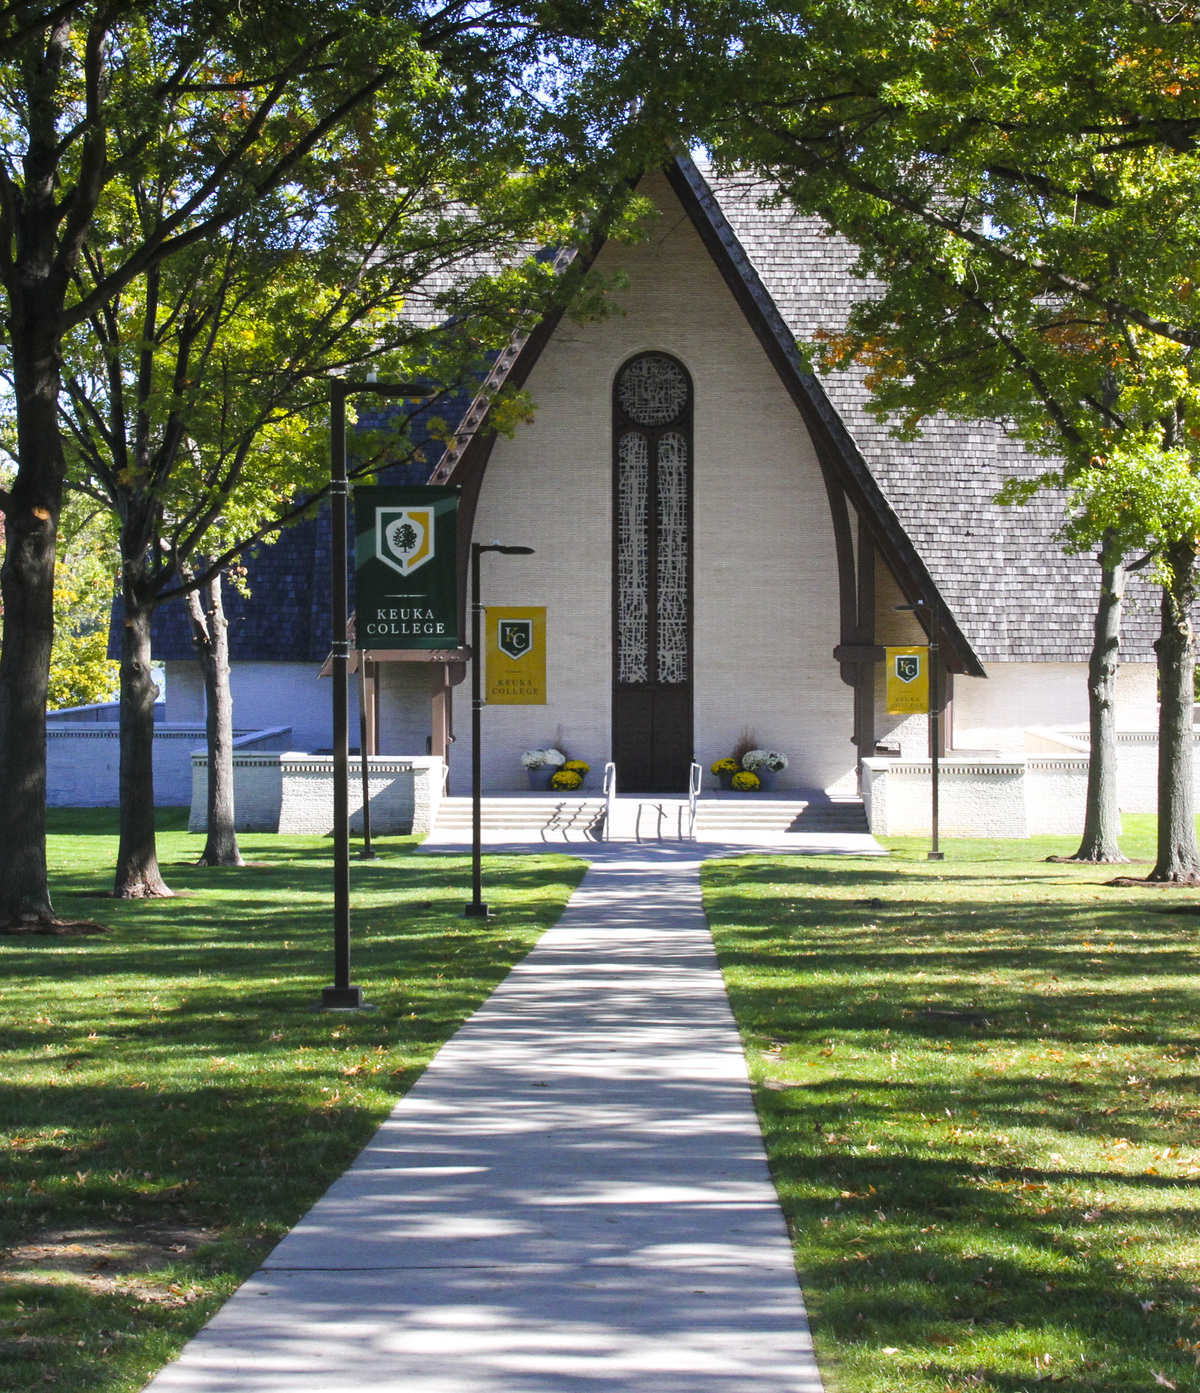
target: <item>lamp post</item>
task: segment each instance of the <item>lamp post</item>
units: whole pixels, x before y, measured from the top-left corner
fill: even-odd
[[[471,543],[472,660],[472,900],[464,906],[463,917],[488,917],[488,905],[482,900],[481,827],[481,714],[483,706],[481,676],[483,654],[480,573],[480,557],[485,552],[494,552],[506,555],[533,555],[534,548],[519,546],[505,546],[494,542],[489,545]]]
[[[346,463],[345,405],[348,396],[363,394],[410,399],[429,395],[428,389],[416,384],[386,384],[373,381],[349,382],[336,377],[330,381],[332,556],[332,625],[334,828],[334,983],[323,988],[318,1010],[365,1010],[361,988],[350,983],[348,732],[348,507],[349,487]]]
[[[912,604],[897,605],[895,609],[914,612],[923,609],[929,610],[929,729],[931,753],[931,848],[927,854],[927,859],[935,861],[945,860],[945,854],[939,848],[940,700],[939,642],[940,610],[936,595],[931,601],[919,600]]]

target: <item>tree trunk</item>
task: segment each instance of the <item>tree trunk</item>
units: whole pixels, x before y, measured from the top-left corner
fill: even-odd
[[[1190,540],[1171,544],[1164,549],[1163,562],[1169,579],[1163,587],[1160,636],[1155,644],[1158,660],[1160,699],[1158,785],[1158,831],[1157,862],[1148,879],[1154,882],[1200,884],[1200,849],[1197,845],[1193,792],[1193,718],[1195,651],[1190,616],[1196,596],[1196,548]]]
[[[113,896],[132,899],[171,896],[173,892],[163,882],[157,862],[153,781],[154,707],[157,691],[151,673],[151,605],[141,601],[132,571],[137,567],[127,559],[123,569],[123,616],[120,679],[120,838]]]
[[[1098,558],[1101,569],[1101,591],[1094,622],[1094,639],[1089,661],[1088,679],[1090,747],[1084,833],[1080,847],[1069,860],[1096,863],[1120,863],[1128,861],[1119,848],[1120,817],[1117,799],[1116,698],[1120,630],[1126,577],[1121,555],[1111,539],[1105,539]]]
[[[3,601],[3,634],[0,652],[0,792],[0,927],[58,923],[50,899],[45,848],[46,756],[46,708],[53,629],[53,592],[57,527],[61,506],[64,466],[57,416],[59,372],[52,313],[45,309],[46,322],[39,322],[32,294],[10,323],[16,406],[18,472],[6,505],[6,543],[0,585]]]
[[[206,733],[208,753],[206,844],[197,864],[209,866],[244,866],[236,836],[233,779],[233,728],[227,624],[221,594],[221,577],[219,572],[207,586],[208,610],[206,615],[199,592],[191,591],[187,598],[198,659],[203,673],[206,698]]]

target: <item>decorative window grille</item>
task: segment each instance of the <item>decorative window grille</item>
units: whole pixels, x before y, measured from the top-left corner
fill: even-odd
[[[621,436],[618,447],[617,612],[618,680],[623,683],[646,683],[648,675],[648,621],[649,617],[648,532],[649,454],[647,438],[641,434],[631,432]]]
[[[657,456],[657,678],[660,683],[678,684],[688,681],[688,472],[687,442],[680,432],[669,432],[659,437]]]
[[[676,420],[686,404],[688,393],[687,381],[677,364],[662,355],[648,354],[633,361],[623,372],[618,384],[618,398],[621,408],[634,424],[650,427],[663,426]]]
[[[616,663],[618,684],[685,686],[690,680],[690,444],[688,430],[689,382],[679,364],[661,354],[644,354],[627,365],[616,383]]]

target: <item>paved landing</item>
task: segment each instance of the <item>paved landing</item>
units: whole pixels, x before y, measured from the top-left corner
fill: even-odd
[[[561,920],[444,1048],[356,1161],[172,1365],[148,1385],[152,1393],[564,1393],[821,1393],[785,1226],[768,1173],[741,1049],[699,900],[698,859],[624,856],[594,863]]]

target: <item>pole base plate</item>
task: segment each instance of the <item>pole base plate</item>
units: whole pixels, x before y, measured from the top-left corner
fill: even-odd
[[[328,986],[322,989],[322,996],[315,1009],[322,1010],[371,1010],[377,1008],[364,1002],[361,986],[353,986],[344,987]]]
[[[945,858],[945,853],[941,851],[931,851],[927,853],[927,860],[936,861],[943,861]]]
[[[473,901],[466,904],[463,911],[463,917],[473,917],[484,918],[493,917],[488,905],[484,902],[478,901]]]

